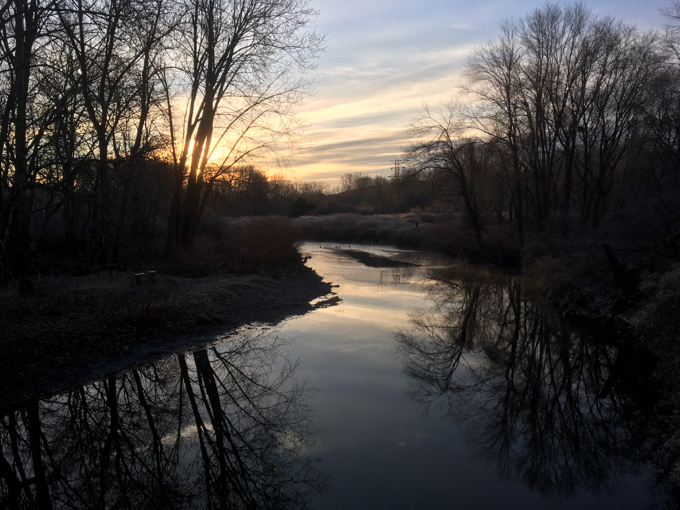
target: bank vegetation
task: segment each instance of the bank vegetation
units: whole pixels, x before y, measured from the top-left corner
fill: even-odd
[[[324,43],[309,27],[315,15],[305,0],[242,0],[155,2],[93,0],[89,2],[13,0],[2,5],[0,36],[0,280],[6,292],[31,295],[47,277],[155,271],[167,275],[196,278],[214,274],[285,274],[298,258],[294,245],[301,239],[351,243],[381,243],[442,252],[467,261],[517,267],[543,281],[545,296],[571,314],[590,317],[619,317],[656,337],[677,335],[672,286],[680,261],[680,5],[674,1],[663,11],[668,25],[648,32],[614,18],[597,15],[580,3],[569,6],[548,4],[519,19],[501,22],[497,37],[470,53],[465,68],[465,85],[444,105],[426,106],[410,126],[410,143],[385,176],[348,172],[334,190],[321,183],[301,183],[267,171],[262,161],[275,159],[281,146],[298,132],[293,110],[310,88],[305,76]]]

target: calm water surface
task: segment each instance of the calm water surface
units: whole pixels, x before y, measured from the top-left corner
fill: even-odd
[[[360,248],[376,256],[420,265],[404,267],[368,267],[330,244],[305,244],[310,266],[334,285],[341,302],[271,328],[251,327],[196,352],[175,354],[162,361],[33,404],[0,417],[0,508],[303,508],[306,501],[313,509],[437,509],[442,508],[567,509],[634,509],[650,507],[660,496],[651,490],[654,443],[644,424],[644,406],[655,389],[647,387],[646,356],[632,348],[594,339],[567,326],[531,298],[520,278],[453,266],[445,260],[416,253],[372,247]]]
[[[651,480],[625,449],[631,447],[631,433],[620,420],[618,402],[597,398],[600,380],[605,359],[585,348],[575,334],[569,341],[573,368],[558,367],[566,362],[549,348],[564,331],[549,331],[549,320],[529,301],[509,303],[508,284],[517,279],[446,270],[444,261],[404,252],[397,258],[422,264],[419,268],[371,269],[329,250],[329,245],[307,245],[311,267],[335,284],[343,303],[286,323],[281,331],[296,339],[293,349],[304,360],[299,373],[312,382],[318,392],[315,399],[316,425],[320,431],[318,447],[324,470],[330,474],[332,490],[315,500],[315,509],[380,508],[405,509],[462,508],[593,508],[645,508],[655,501],[647,489]],[[511,370],[500,352],[513,347],[495,345],[499,334],[532,344],[516,348],[519,360]],[[433,289],[432,276],[444,280]],[[523,323],[513,330],[516,314]],[[509,381],[506,375],[509,370],[517,372]],[[376,247],[372,253],[390,255]],[[491,364],[487,354],[498,358]],[[494,313],[508,314],[501,320]]]

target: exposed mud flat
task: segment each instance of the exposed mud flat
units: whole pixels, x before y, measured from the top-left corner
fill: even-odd
[[[393,268],[414,267],[418,267],[419,264],[401,260],[394,258],[375,254],[360,250],[348,248],[328,248],[329,250],[357,261],[368,267],[375,268]]]
[[[169,353],[201,346],[244,326],[252,324],[274,324],[288,317],[305,314],[318,306],[328,306],[328,301],[311,302],[332,292],[331,286],[309,268],[302,266],[282,277],[256,276],[215,276],[192,279],[156,274],[152,281],[148,274],[139,279],[132,273],[102,273],[80,277],[43,278],[32,295],[21,296],[11,291],[3,291],[0,302],[0,411],[14,407],[28,400],[67,389],[161,357]]]

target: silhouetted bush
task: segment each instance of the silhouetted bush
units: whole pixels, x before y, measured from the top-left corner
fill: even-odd
[[[223,255],[226,260],[225,264],[229,271],[238,273],[249,272],[272,271],[280,270],[299,262],[300,258],[298,247],[303,238],[301,231],[290,219],[280,216],[241,217],[229,223],[227,230],[227,251]]]
[[[198,234],[190,251],[182,252],[165,259],[163,269],[173,274],[191,277],[200,277],[222,272],[240,274],[277,273],[301,263],[298,245],[302,240],[302,232],[290,219],[280,216],[257,216],[253,217],[229,218],[211,222],[209,229]]]

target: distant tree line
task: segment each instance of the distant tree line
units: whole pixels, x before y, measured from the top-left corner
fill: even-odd
[[[490,222],[511,224],[521,244],[528,233],[559,229],[566,233],[576,228],[598,227],[615,217],[647,218],[657,229],[662,242],[678,247],[680,214],[680,59],[680,2],[675,1],[663,12],[669,22],[664,33],[643,31],[610,17],[599,17],[580,3],[568,7],[550,3],[519,20],[502,22],[499,37],[471,53],[465,68],[467,84],[458,97],[434,112],[428,108],[412,125],[412,143],[405,152],[399,179],[403,182],[419,182],[466,217],[478,243],[482,243],[484,227]]]
[[[105,265],[117,262],[123,249],[148,237],[151,229],[164,228],[166,252],[190,248],[199,224],[216,190],[247,181],[252,188],[255,177],[233,177],[266,152],[270,158],[297,128],[290,109],[304,96],[308,85],[304,73],[311,66],[324,41],[307,27],[315,15],[305,0],[9,0],[0,4],[0,280],[19,279],[36,272],[35,251],[49,251]]]
[[[328,189],[325,185],[317,182],[298,182],[289,180],[282,174],[268,176],[266,172],[252,165],[242,165],[233,168],[220,179],[210,199],[210,209],[216,216],[277,215],[296,217],[311,213],[325,200]]]
[[[0,280],[21,279],[60,258],[104,267],[117,264],[151,238],[160,239],[165,253],[190,250],[202,220],[209,216],[275,214],[293,216],[336,213],[387,214],[415,211],[449,212],[464,218],[477,244],[484,244],[487,228],[495,224],[511,228],[519,244],[534,233],[557,230],[566,233],[629,219],[650,224],[658,242],[680,258],[680,6],[677,0],[663,11],[669,22],[664,32],[645,32],[612,18],[596,16],[581,3],[566,7],[548,4],[520,20],[502,22],[499,37],[471,53],[465,69],[467,84],[457,98],[435,110],[426,109],[412,124],[412,142],[390,176],[345,173],[338,189],[330,190],[320,183],[295,183],[257,168],[258,156],[277,157],[277,150],[298,129],[290,110],[308,90],[303,71],[309,68],[324,41],[306,28],[315,14],[303,0],[10,0],[0,8]]]

